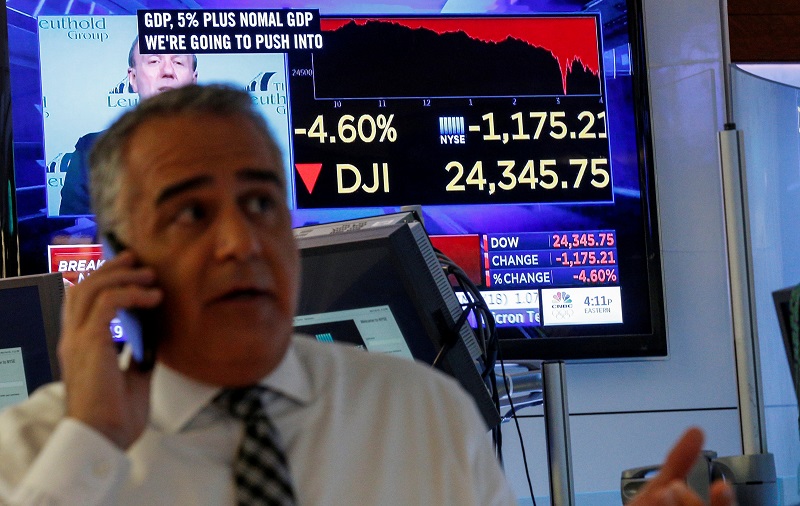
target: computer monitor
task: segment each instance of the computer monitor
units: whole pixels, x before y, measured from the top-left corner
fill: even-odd
[[[41,385],[60,378],[60,370],[56,354],[56,348],[60,331],[60,318],[64,287],[61,273],[49,273],[0,279],[0,382],[0,407],[20,401]]]
[[[302,286],[295,326],[297,331],[311,335],[322,341],[341,341],[359,346],[370,352],[388,353],[431,364],[454,377],[474,399],[488,427],[495,427],[501,420],[481,375],[484,365],[482,360],[483,350],[470,326],[462,317],[463,311],[438,260],[427,235],[420,223],[400,221],[383,226],[338,227],[334,224],[295,230],[302,261]]]
[[[773,297],[783,340],[790,371],[798,401],[800,403],[800,389],[798,389],[798,382],[800,379],[800,342],[796,342],[792,334],[792,319],[798,324],[800,324],[800,314],[797,309],[793,312],[791,306],[792,290],[798,290],[798,297],[800,297],[800,285],[796,287],[788,287],[773,292]]]

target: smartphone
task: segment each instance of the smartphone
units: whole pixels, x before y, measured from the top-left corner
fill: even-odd
[[[156,334],[156,325],[157,318],[155,309],[146,309],[136,308],[117,311],[117,316],[121,324],[126,346],[130,348],[131,356],[136,367],[142,371],[148,371],[152,369],[155,363],[157,343]],[[105,259],[110,259],[121,252],[126,248],[117,238],[114,234],[110,233],[104,236],[101,242]]]

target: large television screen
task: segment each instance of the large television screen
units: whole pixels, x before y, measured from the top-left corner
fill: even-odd
[[[528,0],[515,2],[407,0],[390,5],[365,2],[292,2],[292,8],[319,9],[322,46],[300,51],[250,54],[196,51],[196,82],[227,82],[250,90],[283,148],[294,222],[297,227],[397,212],[402,206],[419,206],[433,244],[460,265],[480,290],[495,317],[504,358],[560,359],[665,356],[667,351],[640,8],[639,1]],[[140,99],[128,69],[132,42],[137,33],[137,9],[176,9],[169,1],[71,3],[7,1],[20,250],[24,274],[60,270],[68,281],[77,282],[102,263],[92,217],[85,208],[67,206],[86,145],[120,113]],[[198,1],[193,9],[246,9],[254,6],[238,0]],[[282,8],[286,4],[266,1],[257,8]]]

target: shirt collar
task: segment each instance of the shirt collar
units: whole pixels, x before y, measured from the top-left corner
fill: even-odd
[[[159,429],[169,433],[178,432],[192,420],[201,410],[207,406],[220,391],[221,387],[196,381],[158,362],[153,373],[151,389],[151,422]],[[267,389],[303,405],[312,401],[312,390],[308,373],[301,364],[294,345],[290,344],[284,357],[276,368],[258,383]]]

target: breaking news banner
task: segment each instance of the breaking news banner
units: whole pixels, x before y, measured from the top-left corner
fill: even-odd
[[[323,48],[323,38],[320,32],[319,9],[215,10],[183,10],[159,9],[137,11],[140,40],[140,52],[144,54],[173,53],[264,53],[318,50]]]
[[[105,261],[103,257],[102,246],[99,244],[86,244],[82,245],[48,245],[48,252],[50,267],[49,272],[61,272],[66,285],[73,285],[83,281],[84,278],[102,266]]]
[[[48,245],[48,252],[50,263],[49,272],[61,272],[65,286],[73,286],[82,281],[105,263],[102,247],[100,244],[84,244],[82,245]],[[109,328],[112,338],[116,341],[125,341],[124,329],[119,319],[115,318],[110,321]]]

